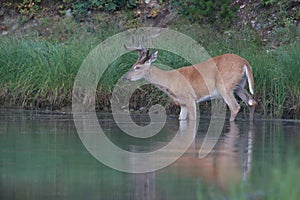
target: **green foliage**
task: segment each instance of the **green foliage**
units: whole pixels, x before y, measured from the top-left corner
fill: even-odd
[[[105,11],[112,12],[125,9],[133,9],[139,5],[140,1],[136,0],[90,0],[86,1],[82,0],[59,0],[51,1],[43,0],[45,1],[39,0],[21,0],[17,1],[7,0],[3,2],[5,7],[17,9],[21,14],[26,15],[31,17],[35,15],[40,12],[43,8],[47,9],[56,10],[63,15],[67,9],[71,8],[74,15],[80,17],[84,17],[88,15],[89,11]]]
[[[137,6],[138,5],[138,1],[136,0],[93,0],[85,1],[81,0],[77,1],[72,0],[72,6],[74,14],[82,16],[83,15],[87,15],[88,11],[91,10],[104,10],[112,12],[115,11],[128,8],[129,9],[131,9]]]
[[[190,0],[186,1],[172,0],[172,4],[176,7],[180,8],[179,9],[180,14],[181,14],[186,17],[192,21],[202,21],[212,23],[223,24],[224,26],[228,26],[231,21],[235,18],[237,9],[235,6],[231,5],[231,0]]]

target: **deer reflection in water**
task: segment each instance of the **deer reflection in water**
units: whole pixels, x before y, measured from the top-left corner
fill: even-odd
[[[217,184],[221,189],[225,190],[229,189],[230,183],[234,184],[239,182],[241,180],[246,178],[251,166],[251,155],[253,130],[250,126],[248,133],[248,137],[239,137],[239,128],[237,124],[233,122],[230,122],[229,131],[223,134],[214,148],[205,158],[199,159],[197,149],[199,149],[201,145],[201,138],[196,138],[194,143],[184,155],[171,166],[171,170],[173,170],[177,173],[188,176],[193,177],[198,177],[203,178],[206,182]],[[249,140],[247,141],[238,141],[241,139]]]
[[[247,178],[251,168],[252,152],[252,141],[254,134],[253,124],[251,123],[248,125],[244,123],[236,124],[234,121],[227,124],[228,131],[222,134],[214,148],[203,158],[199,158],[199,151],[204,139],[197,136],[192,144],[183,156],[182,156],[170,166],[160,171],[143,174],[134,174],[135,190],[134,194],[136,199],[156,199],[165,198],[163,192],[160,192],[162,188],[158,188],[156,184],[156,176],[166,173],[170,176],[181,178],[201,179],[208,184],[212,184],[219,188],[221,191],[225,192],[229,191],[230,187],[238,184]],[[185,132],[194,130],[195,123],[180,122],[180,127],[179,134],[184,134]],[[240,133],[240,128],[247,129],[249,130],[244,133]],[[206,140],[209,141],[210,133],[206,133]]]

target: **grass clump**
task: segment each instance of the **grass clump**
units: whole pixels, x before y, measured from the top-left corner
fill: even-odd
[[[85,46],[74,41],[67,44],[59,43],[52,43],[44,40],[40,40],[19,38],[1,38],[0,49],[0,65],[2,66],[0,70],[1,99],[3,104],[8,103],[10,104],[7,106],[19,106],[27,108],[42,108],[40,107],[55,108],[59,107],[70,101],[70,94],[74,79],[74,78],[83,59],[89,51],[86,44]]]
[[[299,117],[300,87],[300,83],[298,78],[300,74],[300,64],[299,57],[300,55],[299,42],[295,42],[295,43],[282,47],[272,52],[266,52],[263,54],[253,57],[252,65],[253,65],[256,88],[256,96],[258,99],[264,115],[276,117],[286,117],[290,116],[295,117]]]

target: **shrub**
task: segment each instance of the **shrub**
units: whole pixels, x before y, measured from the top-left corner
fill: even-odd
[[[174,0],[172,2],[173,6],[178,7],[179,13],[192,21],[199,21],[213,23],[221,24],[227,26],[229,25],[231,21],[235,18],[237,9],[232,3],[231,5],[231,0],[190,0],[186,1]]]

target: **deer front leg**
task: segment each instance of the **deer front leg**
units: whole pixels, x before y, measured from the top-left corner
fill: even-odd
[[[188,106],[187,104],[188,112],[188,116],[189,120],[196,120],[197,116],[196,101],[193,99],[192,98],[189,102]]]
[[[196,112],[196,103],[194,99],[189,99],[191,100],[187,100],[185,104],[181,104],[181,112],[180,110],[179,120],[187,120],[187,118],[190,120],[195,120],[196,118],[197,113]]]
[[[188,111],[186,105],[180,105],[181,108],[179,118],[180,121],[186,120],[187,118]]]

